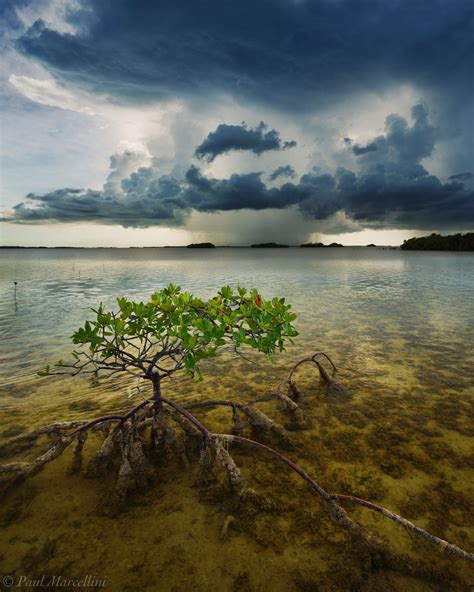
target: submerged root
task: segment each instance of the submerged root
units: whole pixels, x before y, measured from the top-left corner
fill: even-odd
[[[127,501],[129,494],[135,487],[134,473],[131,466],[128,456],[128,446],[124,446],[124,449],[122,453],[122,460],[118,474],[118,475],[110,506],[108,509],[112,516],[122,509],[123,509]]]
[[[218,435],[213,441],[214,450],[218,461],[222,469],[226,472],[231,488],[238,497],[239,505],[241,511],[248,516],[254,516],[260,512],[270,509],[272,506],[265,497],[250,487],[249,487],[236,463],[228,451],[225,444],[226,440],[220,440]]]
[[[144,452],[143,443],[139,435],[134,435],[130,440],[128,454],[130,464],[132,468],[136,487],[141,487],[147,485],[153,475],[153,471],[150,464],[147,459]]]
[[[474,564],[474,553],[469,553],[450,543],[422,529],[403,517],[394,513],[382,506],[375,504],[363,499],[352,496],[340,494],[330,494],[333,499],[340,502],[349,502],[366,508],[381,514],[407,529],[409,532],[414,534],[426,541],[435,546],[443,552],[465,560]]]
[[[279,439],[280,443],[286,447],[292,447],[292,442],[282,426],[272,420],[260,410],[252,406],[244,406],[242,409],[249,421],[256,436],[259,436],[266,432],[269,432],[275,435]]]
[[[56,444],[34,460],[29,462],[19,462],[6,464],[0,467],[0,496],[4,495],[13,487],[42,470],[45,465],[59,457],[73,441],[68,437],[61,437]]]
[[[142,441],[139,435],[133,432],[134,430],[128,431],[123,426],[121,436],[121,462],[116,483],[108,510],[111,515],[115,515],[124,508],[129,497],[132,492],[146,485],[152,477],[152,470],[145,456]]]
[[[112,430],[108,435],[95,455],[91,459],[86,470],[86,478],[97,478],[103,475],[113,466],[113,462],[117,449],[117,440],[118,434]]]
[[[314,362],[319,370],[322,380],[326,383],[327,387],[326,394],[329,395],[348,395],[348,392],[343,385],[331,376],[326,370],[319,362]]]
[[[70,474],[75,474],[81,471],[83,461],[83,457],[82,452],[83,448],[88,436],[88,431],[84,431],[79,434],[75,448],[74,448],[72,464],[70,470],[69,469]]]
[[[240,470],[231,456],[224,446],[220,443],[217,437],[213,442],[214,450],[218,461],[220,465],[225,471],[227,474],[229,483],[233,490],[239,493],[243,490],[246,485]]]
[[[215,481],[214,470],[214,464],[212,456],[211,449],[207,441],[203,443],[201,450],[199,461],[198,484],[201,487],[207,488],[209,485]]]
[[[12,456],[18,454],[35,446],[39,437],[45,435],[52,437],[59,437],[62,430],[73,429],[79,427],[87,423],[86,421],[72,421],[68,422],[56,423],[44,426],[30,432],[18,436],[5,443],[0,445],[0,457],[5,456]]]
[[[304,358],[293,365],[288,374],[287,380],[286,381],[288,385],[288,394],[289,398],[296,400],[301,397],[301,393],[295,383],[293,377],[298,368],[304,364],[308,363],[314,365],[318,370],[321,378],[327,386],[326,395],[348,395],[350,394],[344,386],[332,376],[328,372],[319,360],[320,358],[324,358],[331,366],[334,374],[337,370],[336,367],[329,356],[323,352],[317,352],[312,357]]]
[[[242,434],[244,431],[245,427],[240,416],[238,409],[236,405],[232,405],[232,421],[233,425],[232,429],[232,433],[236,435]]]
[[[185,443],[192,442],[191,438],[196,435],[196,431],[180,418],[178,419],[175,414],[165,410],[164,413],[157,414],[153,419],[153,423],[151,435],[152,445],[152,450],[155,450],[159,459],[163,458],[167,450],[171,451],[172,455],[178,458],[181,464],[185,469],[189,468],[189,464],[186,453]],[[183,422],[187,431],[186,434],[190,436],[184,439],[184,443],[170,424],[170,419],[181,427]]]
[[[305,429],[308,425],[303,413],[300,407],[289,397],[280,393],[279,397],[283,410],[290,418],[291,422],[288,427],[292,429]]]
[[[299,400],[303,397],[301,390],[297,387],[297,386],[295,382],[289,379],[288,384],[288,388],[287,397],[294,401]]]

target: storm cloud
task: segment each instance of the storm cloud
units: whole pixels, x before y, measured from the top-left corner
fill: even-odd
[[[160,174],[158,165],[142,166],[118,182],[115,174],[137,160],[137,154],[132,152],[111,158],[112,169],[102,191],[64,188],[43,195],[29,194],[27,200],[15,206],[7,219],[19,223],[33,223],[42,221],[75,222],[85,221],[141,227],[157,225],[183,226],[192,211],[205,213],[245,210],[279,210],[296,207],[306,219],[325,220],[341,211],[347,219],[371,228],[471,228],[474,221],[474,192],[468,183],[471,179],[470,173],[462,173],[451,176],[446,183],[427,171],[420,161],[432,153],[435,147],[437,131],[430,123],[427,108],[418,103],[412,109],[412,126],[400,115],[392,114],[386,117],[385,132],[368,143],[378,148],[363,152],[357,158],[361,168],[356,172],[339,166],[335,172],[322,172],[317,167],[301,176],[298,182],[286,182],[280,187],[269,188],[262,179],[263,172],[236,174],[221,179],[205,176],[198,167],[191,164],[181,178]],[[294,170],[289,166],[276,169],[272,175],[294,177]]]
[[[371,152],[375,152],[378,148],[376,143],[372,142],[366,146],[361,146],[357,144],[352,147],[352,152],[357,156],[358,156]]]
[[[210,0],[204,3],[179,0],[171,2],[140,0],[89,0],[69,7],[67,18],[75,33],[59,32],[38,18],[18,40],[16,45],[23,54],[40,62],[56,77],[103,95],[131,102],[157,100],[179,97],[208,100],[210,93],[226,93],[234,97],[291,111],[310,110],[333,103],[349,93],[383,90],[389,84],[404,84],[411,81],[422,87],[444,95],[449,92],[463,102],[470,93],[470,60],[465,58],[473,48],[473,13],[471,3],[465,0],[392,2],[375,0],[362,4],[346,0],[336,2],[325,0],[262,0],[257,3],[251,0],[223,4],[218,0]]]
[[[195,155],[201,159],[206,158],[208,162],[212,162],[217,156],[232,151],[251,151],[258,156],[267,151],[278,150],[285,150],[296,146],[295,140],[282,142],[278,132],[274,129],[267,131],[268,127],[263,121],[255,128],[248,128],[245,122],[240,125],[232,125],[222,124],[218,126],[216,130],[209,133],[207,137],[195,150]]]
[[[268,177],[268,181],[275,181],[276,179],[281,177],[294,178],[296,177],[296,173],[294,169],[291,165],[285,165],[279,167],[272,172]]]

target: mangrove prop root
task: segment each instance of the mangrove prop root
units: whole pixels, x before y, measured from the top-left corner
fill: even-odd
[[[10,456],[21,452],[35,446],[39,437],[44,435],[51,436],[59,436],[62,431],[79,427],[87,423],[87,421],[72,421],[68,422],[56,423],[44,426],[25,434],[22,434],[12,439],[5,443],[0,445],[0,456]]]
[[[288,374],[286,381],[288,385],[288,396],[293,399],[296,400],[300,398],[301,394],[295,383],[293,376],[298,369],[304,364],[308,363],[314,365],[318,370],[322,380],[327,386],[326,394],[331,395],[347,395],[349,394],[345,387],[332,376],[328,372],[320,361],[322,357],[331,365],[333,372],[337,372],[337,368],[329,356],[323,352],[316,352],[313,356],[301,359],[293,365]]]
[[[292,425],[295,428],[299,428],[301,429],[307,426],[306,419],[305,421],[304,415],[300,407],[289,397],[283,394],[279,394],[279,399],[282,405],[284,411],[288,414],[291,419]]]
[[[330,497],[339,502],[349,502],[366,508],[381,514],[404,527],[410,532],[418,536],[437,547],[442,551],[472,563],[474,563],[474,553],[469,553],[454,545],[434,535],[415,525],[408,520],[397,514],[392,512],[384,507],[373,503],[363,499],[348,495],[333,493]]]
[[[216,434],[211,441],[206,440],[201,450],[201,455],[199,461],[199,472],[198,485],[205,488],[209,488],[216,480],[214,469],[215,464],[213,457],[213,452],[218,465],[224,472],[231,490],[235,493],[240,503],[245,506],[245,511],[247,515],[254,515],[263,510],[267,506],[265,498],[249,487],[239,468],[227,449],[227,443],[225,440],[221,442]]]
[[[326,391],[328,395],[343,395],[347,394],[347,390],[342,386],[343,385],[331,376],[329,374],[322,364],[316,361],[315,364],[319,370],[321,377],[327,386],[327,391]]]
[[[255,407],[251,406],[244,406],[242,409],[249,421],[254,431],[257,435],[263,432],[269,432],[276,435],[283,445],[287,446],[291,446],[291,440],[285,432],[284,428],[279,424],[270,419],[267,415]]]
[[[198,430],[179,414],[175,412],[169,412],[169,415],[172,421],[176,423],[183,431],[187,437],[191,441],[197,441],[200,443],[202,436]]]
[[[123,444],[122,459],[118,475],[112,500],[112,509],[118,509],[124,506],[130,492],[134,487],[135,483],[134,474],[128,458],[128,444]]]
[[[232,405],[232,424],[233,422],[232,432],[233,434],[238,435],[242,434],[245,428],[236,405]]]
[[[198,484],[206,487],[215,480],[213,472],[214,463],[213,462],[210,445],[208,441],[205,441],[201,448],[199,462]]]
[[[128,453],[130,465],[133,469],[135,480],[135,485],[138,487],[145,486],[150,480],[153,474],[151,467],[145,455],[143,447],[143,443],[139,435],[133,435],[130,440]]]
[[[232,418],[233,424],[232,433],[239,434],[243,432],[245,427],[241,419],[240,411],[245,415],[253,430],[257,434],[264,432],[270,432],[277,436],[283,445],[287,446],[291,446],[291,440],[281,425],[275,422],[260,410],[254,406],[254,403],[265,401],[275,398],[281,402],[283,410],[290,416],[293,425],[301,427],[305,425],[304,414],[297,404],[281,393],[275,391],[254,399],[244,404],[233,401],[221,400],[210,400],[189,404],[185,407],[187,410],[212,408],[218,406],[226,406],[232,408]]]
[[[154,432],[155,446],[159,451],[163,451],[166,446],[169,446],[175,449],[177,437],[175,430],[169,425],[169,420],[168,416],[161,413],[157,413],[154,419]]]
[[[117,449],[117,443],[118,437],[116,432],[112,431],[106,437],[97,453],[90,459],[86,472],[86,477],[91,478],[96,478],[101,476],[112,466],[114,457]]]
[[[292,399],[294,401],[299,400],[303,397],[301,390],[299,389],[294,381],[288,381],[288,398]]]
[[[185,469],[189,469],[189,462],[186,453],[186,444],[189,443],[189,447],[194,449],[196,442],[196,438],[199,438],[199,443],[202,438],[200,433],[195,430],[186,420],[177,414],[166,409],[161,410],[167,415],[166,422],[166,427],[163,444],[164,446],[168,445],[171,449],[173,453],[179,460],[181,464]],[[169,425],[169,421],[173,421],[179,427],[183,430],[186,436],[184,443],[174,429]]]
[[[218,438],[214,438],[213,441],[214,450],[218,461],[222,468],[226,471],[230,485],[236,492],[240,493],[245,486],[245,482],[241,473],[235,462],[225,447],[221,443]]]
[[[157,414],[154,414],[152,419],[151,420],[151,426],[149,438],[150,446],[152,450],[158,448],[159,446],[159,425],[158,421]]]
[[[72,442],[71,437],[61,437],[56,443],[43,454],[38,457],[34,460],[29,462],[21,462],[11,463],[0,466],[0,495],[5,494],[11,487],[41,471],[45,465],[59,457]]]
[[[86,431],[80,433],[77,439],[76,445],[74,449],[73,454],[72,464],[69,473],[74,474],[79,473],[82,467],[83,459],[82,451],[88,436],[88,432]]]
[[[291,426],[295,429],[301,429],[307,427],[307,423],[302,410],[298,405],[291,397],[281,393],[279,390],[275,390],[269,392],[262,396],[257,397],[249,401],[246,405],[253,405],[259,402],[268,401],[272,399],[277,399],[280,403],[283,412],[289,416],[291,420]]]

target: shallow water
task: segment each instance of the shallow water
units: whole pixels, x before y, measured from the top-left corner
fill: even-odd
[[[183,249],[75,250],[20,250],[0,252],[1,420],[1,439],[50,421],[92,417],[112,409],[129,407],[137,396],[136,386],[122,380],[91,382],[82,378],[38,378],[35,371],[69,352],[68,337],[100,300],[111,306],[118,294],[142,299],[171,281],[201,296],[210,296],[221,284],[256,286],[266,296],[284,296],[294,305],[300,337],[274,364],[253,356],[258,366],[226,355],[206,365],[204,383],[180,382],[168,386],[168,392],[185,400],[218,396],[245,401],[274,387],[294,360],[320,349],[330,353],[339,368],[338,379],[352,391],[349,399],[328,398],[312,369],[301,369],[297,380],[305,395],[301,406],[312,427],[291,433],[292,449],[286,452],[326,489],[360,496],[383,505],[468,551],[474,551],[473,353],[474,321],[474,255],[347,248],[326,250],[296,249],[278,250],[219,249],[201,252]],[[258,453],[238,449],[234,455],[252,487],[269,497],[269,510],[249,517],[230,495],[205,496],[196,486],[196,462],[185,468],[169,458],[164,461],[152,488],[136,496],[128,511],[115,518],[105,517],[100,507],[114,481],[97,482],[66,474],[71,457],[66,454],[8,496],[1,504],[2,540],[0,547],[1,571],[19,577],[45,574],[79,578],[89,575],[105,580],[108,590],[465,590],[474,583],[474,570],[409,535],[400,527],[363,509],[347,508],[353,519],[385,537],[395,556],[391,565],[376,561],[329,520],[324,507],[294,475]],[[199,412],[199,417],[216,431],[231,429],[227,411]],[[274,403],[264,403],[259,408],[283,424],[288,421]],[[13,281],[18,282],[15,300]]]

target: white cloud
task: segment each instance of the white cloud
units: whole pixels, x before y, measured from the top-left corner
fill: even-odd
[[[88,98],[83,94],[74,93],[59,85],[52,79],[44,79],[42,80],[29,77],[12,74],[8,80],[13,87],[24,96],[32,101],[44,105],[91,115],[96,114]]]

